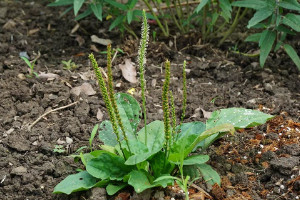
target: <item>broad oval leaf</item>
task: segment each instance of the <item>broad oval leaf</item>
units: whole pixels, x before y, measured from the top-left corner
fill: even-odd
[[[210,165],[204,164],[198,164],[200,165],[196,165],[198,169],[202,175],[205,181],[212,186],[213,185],[216,183],[219,185],[221,185],[221,179],[219,175]]]
[[[257,110],[254,110],[242,108],[230,108],[226,109],[223,109],[216,111],[213,112],[210,119],[208,119],[206,125],[207,129],[209,129],[218,125],[225,124],[231,124],[236,128],[234,129],[248,128],[263,124],[268,120],[274,117],[274,116],[267,114],[264,113]]]
[[[99,127],[99,138],[105,145],[112,146],[116,146],[118,143],[116,134],[113,131],[112,125],[110,121],[106,120],[101,123]],[[120,140],[124,139],[123,138],[122,134],[120,134]],[[119,130],[119,133],[121,133],[121,130]]]
[[[100,179],[121,180],[122,180],[124,176],[128,174],[132,169],[133,168],[124,164],[124,159],[118,156],[106,153],[102,153],[99,157],[92,159],[91,160],[87,162],[86,169],[90,175]]]
[[[133,170],[129,175],[130,177],[128,181],[128,184],[134,187],[134,188],[137,193],[140,193],[147,189],[160,186],[162,187],[166,187],[173,184],[173,180],[171,179],[165,179],[153,182],[153,183],[150,182],[148,178],[149,174],[148,177],[145,172],[136,170]]]
[[[92,176],[86,171],[83,171],[76,174],[70,175],[68,176],[62,181],[57,185],[55,187],[53,193],[59,193],[70,194],[74,192],[80,191],[87,190],[96,186],[100,186],[99,187],[106,185],[108,182],[107,180],[99,181],[100,180]]]
[[[116,101],[121,119],[126,133],[129,140],[135,138],[136,138],[135,133],[140,121],[141,112],[141,108],[139,104],[136,100],[135,98],[128,94],[124,93],[117,93],[116,96]]]
[[[115,185],[117,184],[111,184],[111,183],[107,185],[106,190],[108,195],[110,195],[110,196],[115,194],[116,193],[120,190],[126,187],[127,186],[129,185],[127,183],[119,182],[119,184]]]
[[[184,161],[183,159],[183,165],[190,165],[201,164],[205,163],[209,160],[209,156],[207,155],[195,155],[187,157]],[[173,162],[178,165],[181,163],[179,162]]]

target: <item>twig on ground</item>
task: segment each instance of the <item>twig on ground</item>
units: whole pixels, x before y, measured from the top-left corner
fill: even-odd
[[[72,106],[78,103],[80,101],[76,101],[76,102],[71,103],[65,106],[60,107],[55,109],[52,109],[46,112],[35,120],[32,124],[28,126],[28,131],[31,131],[31,128],[44,117],[49,114],[53,112],[67,108]]]
[[[198,190],[202,192],[206,195],[207,195],[208,198],[212,198],[213,200],[212,196],[200,187],[195,184],[191,184],[191,187],[193,187]]]

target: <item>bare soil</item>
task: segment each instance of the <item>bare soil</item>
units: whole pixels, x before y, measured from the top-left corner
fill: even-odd
[[[76,32],[70,33],[76,24],[71,14],[58,18],[64,8],[46,8],[47,1],[8,1],[0,1],[0,181],[0,199],[6,200],[43,199],[97,199],[106,199],[105,192],[96,190],[78,193],[69,196],[52,194],[53,188],[64,178],[82,166],[67,156],[73,153],[80,147],[88,145],[89,136],[95,124],[100,123],[97,115],[99,108],[103,114],[103,120],[108,117],[87,55],[92,52],[91,45],[95,45],[102,52],[107,47],[91,42],[90,35],[113,40],[113,47],[118,47],[124,50],[125,54],[119,54],[114,61],[114,76],[117,92],[127,92],[130,88],[135,88],[134,96],[140,101],[140,85],[130,83],[123,78],[118,65],[124,63],[125,58],[129,58],[135,63],[139,42],[126,35],[122,39],[117,31],[107,32],[107,22],[100,23],[93,18],[88,18],[79,22],[80,26]],[[209,187],[201,180],[195,183],[197,187],[191,187],[190,192],[200,199],[245,199],[249,200],[272,199],[300,199],[300,148],[299,144],[300,130],[300,73],[290,59],[282,52],[270,55],[264,69],[259,67],[257,58],[244,57],[230,53],[227,47],[235,43],[230,41],[221,50],[211,45],[196,44],[200,37],[195,33],[150,44],[147,59],[146,77],[147,81],[147,107],[149,121],[162,119],[161,96],[161,89],[163,82],[162,62],[169,58],[172,64],[171,88],[175,97],[178,117],[180,113],[182,92],[182,78],[181,73],[183,60],[187,60],[188,104],[185,122],[197,120],[205,122],[205,112],[223,108],[238,107],[257,109],[278,116],[266,124],[252,129],[241,130],[234,136],[225,137],[214,144],[207,152],[211,157],[210,164],[219,172],[223,179],[221,187]],[[34,59],[40,51],[41,56],[37,61],[35,71],[56,74],[59,78],[27,78],[28,68],[19,56],[21,52],[27,52],[30,59]],[[81,94],[77,96],[69,92],[73,88],[84,83],[89,83],[97,93],[93,95]],[[77,101],[77,104],[50,114],[44,117],[28,131],[28,126],[44,113],[50,110],[64,106]],[[172,197],[181,198],[170,188],[166,190],[157,190],[152,193],[162,192],[166,200]],[[77,68],[73,70],[64,69],[61,61],[70,59],[77,64]],[[105,55],[94,52],[101,66],[105,66]],[[59,144],[63,145],[66,152],[54,154],[53,149]],[[130,198],[127,190],[117,196],[120,200]],[[294,46],[300,53],[300,46],[294,38]],[[213,197],[205,196],[200,187]],[[98,140],[93,143],[97,149]],[[245,45],[244,50],[250,49]],[[106,197],[112,199],[116,197]]]

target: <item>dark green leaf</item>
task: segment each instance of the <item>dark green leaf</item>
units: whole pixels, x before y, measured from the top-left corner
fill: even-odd
[[[255,25],[264,20],[270,16],[272,15],[273,11],[266,7],[267,8],[265,8],[258,10],[250,20],[248,23],[247,27],[250,28]]]
[[[300,11],[300,4],[296,1],[298,0],[283,0],[285,1],[280,1],[279,4],[279,6],[286,9]]]
[[[113,195],[119,191],[120,190],[124,188],[129,184],[125,183],[120,182],[120,183],[116,185],[112,184],[108,184],[106,188],[106,191],[108,195]]]
[[[290,27],[294,30],[298,32],[300,32],[300,15],[298,15],[291,13],[289,13],[283,17],[282,23]]]
[[[202,0],[198,6],[196,7],[195,12],[197,12],[197,13],[201,11],[202,9],[210,0]]]
[[[160,151],[152,157],[149,161],[151,168],[153,172],[154,177],[156,178],[163,174],[170,174],[173,170],[175,166],[172,162],[171,164],[168,160],[165,160],[165,153],[161,151]]]
[[[231,4],[229,0],[222,0],[218,1],[220,2],[220,7],[222,10],[221,16],[223,16],[223,18],[227,21],[225,22],[229,22],[229,19],[231,19],[231,13],[232,9]]]
[[[82,6],[85,0],[74,0],[73,4],[74,10],[74,14],[75,16],[79,13],[78,12]]]
[[[126,9],[127,11],[127,6],[121,3],[117,2],[113,0],[104,0],[104,1],[113,6],[117,8],[125,11]]]
[[[135,191],[138,193],[140,193],[145,190],[151,188],[161,186],[161,187],[165,187],[173,184],[173,180],[171,179],[166,179],[158,181],[156,181],[152,183],[149,180],[145,172],[141,171],[133,170],[130,174],[129,173],[130,177],[128,181],[128,184],[134,187]]]
[[[127,13],[127,20],[128,24],[130,24],[133,18],[133,11],[131,10],[130,9]]]
[[[203,177],[206,182],[207,183],[211,185],[211,186],[215,184],[216,182],[219,185],[221,185],[221,179],[219,175],[210,165],[204,164],[199,164],[201,165],[197,165],[197,166]]]
[[[75,20],[77,20],[77,21],[86,17],[92,14],[92,10],[90,7],[82,13],[80,14],[76,17],[75,16]]]
[[[260,49],[260,66],[263,67],[267,58],[267,57],[269,54],[275,41],[276,37],[276,33],[272,31],[267,30],[269,31],[268,32],[264,40],[262,41]]]
[[[88,162],[87,163],[86,170],[93,176],[100,179],[121,180],[122,180],[124,176],[130,172],[132,168],[131,167],[124,164],[124,159],[118,156],[106,153],[102,153],[99,157],[92,159]]]
[[[102,186],[106,185],[109,182],[105,180],[99,182],[99,179],[96,178],[92,176],[86,171],[83,171],[73,175],[70,175],[67,177],[57,185],[55,187],[53,193],[59,193],[70,194],[74,192],[80,191],[87,190],[97,185]]]
[[[56,0],[56,1],[47,5],[48,6],[59,6],[72,5],[74,1],[75,0]]]
[[[97,20],[98,18],[101,22],[103,17],[102,16],[102,11],[103,13],[102,9],[102,5],[99,3],[95,3],[97,4],[92,3],[91,6],[91,8],[94,14],[97,18]]]
[[[62,17],[66,14],[71,10],[72,10],[73,6],[72,6],[68,8],[61,14],[60,15],[59,17],[61,18]]]
[[[254,34],[253,34],[249,36],[244,40],[247,42],[259,42],[259,41],[261,37],[262,33],[256,33]]]
[[[233,1],[232,5],[238,7],[242,7],[251,8],[257,10],[264,8],[266,5],[265,1],[261,0],[245,0],[243,1]]]
[[[288,44],[285,44],[284,47],[285,50],[290,57],[296,65],[300,71],[300,59],[297,53],[294,49],[293,47]]]
[[[129,0],[127,3],[129,9],[133,9],[138,1],[139,0]]]

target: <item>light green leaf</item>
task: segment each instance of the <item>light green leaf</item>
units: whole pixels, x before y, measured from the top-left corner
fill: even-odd
[[[56,1],[47,5],[47,6],[51,6],[49,7],[54,6],[62,6],[69,5],[73,4],[74,0],[56,0]]]
[[[213,185],[216,183],[219,185],[221,185],[221,179],[219,175],[210,165],[204,164],[199,164],[201,165],[197,165],[197,167],[201,173],[205,181],[212,186]]]
[[[129,185],[127,183],[123,183],[121,182],[117,185],[111,184],[111,183],[107,185],[106,190],[107,194],[111,196],[112,195],[113,195],[119,191],[120,190],[126,187],[127,186]]]
[[[86,170],[93,176],[100,179],[121,180],[122,180],[125,175],[129,173],[132,169],[132,167],[124,164],[124,159],[118,156],[112,154],[104,153],[99,156],[99,157],[92,159],[91,160],[87,162]]]
[[[300,59],[297,53],[294,49],[293,47],[288,44],[285,44],[284,47],[285,50],[290,57],[296,65],[300,71]]]
[[[254,15],[249,21],[247,27],[250,28],[255,25],[264,20],[270,16],[272,15],[273,11],[274,10],[271,10],[267,7],[264,8],[259,10],[254,14]]]
[[[58,193],[70,194],[74,192],[80,191],[87,190],[96,186],[103,186],[107,184],[108,182],[107,180],[99,181],[100,180],[92,176],[86,171],[83,171],[73,175],[70,175],[67,177],[57,185],[55,187],[53,193],[59,194]]]
[[[244,40],[247,42],[259,42],[259,41],[261,37],[262,33],[256,33],[254,34],[253,34],[249,36]]]
[[[103,13],[102,9],[102,5],[99,3],[92,3],[91,6],[91,8],[94,14],[97,18],[97,20],[98,18],[101,22],[103,17],[102,16],[102,11]]]
[[[147,148],[148,148],[150,152],[156,152],[160,150],[161,150],[165,141],[164,127],[164,123],[161,121],[153,121],[147,125]],[[138,140],[145,144],[145,127],[138,132]]]
[[[222,10],[221,17],[222,15],[224,19],[225,19],[228,23],[230,18],[231,20],[231,13],[232,9],[231,4],[229,0],[221,0],[219,1],[220,3],[220,7]]]
[[[123,4],[113,0],[104,0],[104,1],[113,6],[117,8],[125,11],[126,9],[127,11],[127,6]]]
[[[264,39],[261,44],[260,51],[260,66],[263,67],[267,58],[267,57],[269,54],[275,41],[276,37],[276,33],[272,31],[268,30],[268,31],[265,38]]]
[[[202,164],[208,161],[209,160],[209,156],[207,155],[195,155],[187,157],[183,162],[183,165],[189,165]],[[180,162],[174,162],[175,164],[180,165]]]
[[[202,0],[198,6],[196,7],[195,12],[197,13],[201,11],[202,9],[210,0]]]
[[[246,0],[242,1],[233,1],[232,6],[241,7],[251,8],[257,10],[264,8],[266,5],[265,1],[261,0]]]
[[[140,121],[141,112],[141,108],[139,104],[136,100],[135,98],[128,94],[124,93],[118,93],[114,96],[116,97],[116,101],[121,119],[126,133],[129,140],[135,138],[136,138],[135,133]]]
[[[145,172],[134,170],[129,175],[130,177],[128,181],[128,184],[134,187],[135,191],[138,193],[140,193],[147,189],[155,187],[160,187],[158,186],[165,187],[173,184],[173,179],[166,179],[158,181],[156,181],[152,183],[149,180]]]
[[[192,151],[200,142],[213,135],[226,132],[233,134],[235,129],[234,128],[231,124],[223,124],[207,130],[201,133],[202,134],[197,134],[187,135],[181,138],[174,142],[171,146],[169,158],[169,161],[175,162],[179,162],[182,155],[185,159],[188,155],[188,154],[192,152]]]
[[[289,13],[283,17],[282,23],[290,27],[294,30],[298,32],[300,32],[300,15],[298,15],[291,13]]]
[[[75,16],[79,13],[78,12],[82,6],[85,0],[74,0],[73,4],[74,10],[74,14]]]
[[[227,109],[223,109],[216,111],[212,112],[211,118],[208,119],[206,124],[207,128],[208,129],[209,129],[218,125],[225,124],[231,124],[236,128],[234,129],[248,128],[263,124],[268,120],[274,117],[274,116],[267,114],[264,113],[257,110],[254,110],[242,108],[229,108]]]
[[[76,17],[75,18],[76,21],[80,20],[92,14],[92,10],[90,6],[89,8],[82,13],[80,14]]]
[[[105,145],[112,146],[116,146],[118,143],[116,135],[113,131],[112,125],[110,121],[106,120],[101,123],[99,127],[99,138]],[[123,138],[122,133],[120,136],[120,140],[124,139]],[[121,130],[119,130],[119,133],[121,133]]]
[[[127,3],[129,9],[133,9],[136,4],[138,1],[139,0],[129,0]]]
[[[28,66],[28,67],[32,69],[32,64],[31,63],[26,57],[22,56],[19,58],[23,59]]]
[[[92,143],[95,136],[97,132],[98,128],[99,125],[97,125],[99,124],[95,125],[92,131],[91,135],[89,139],[89,143],[90,147],[92,147]]]

